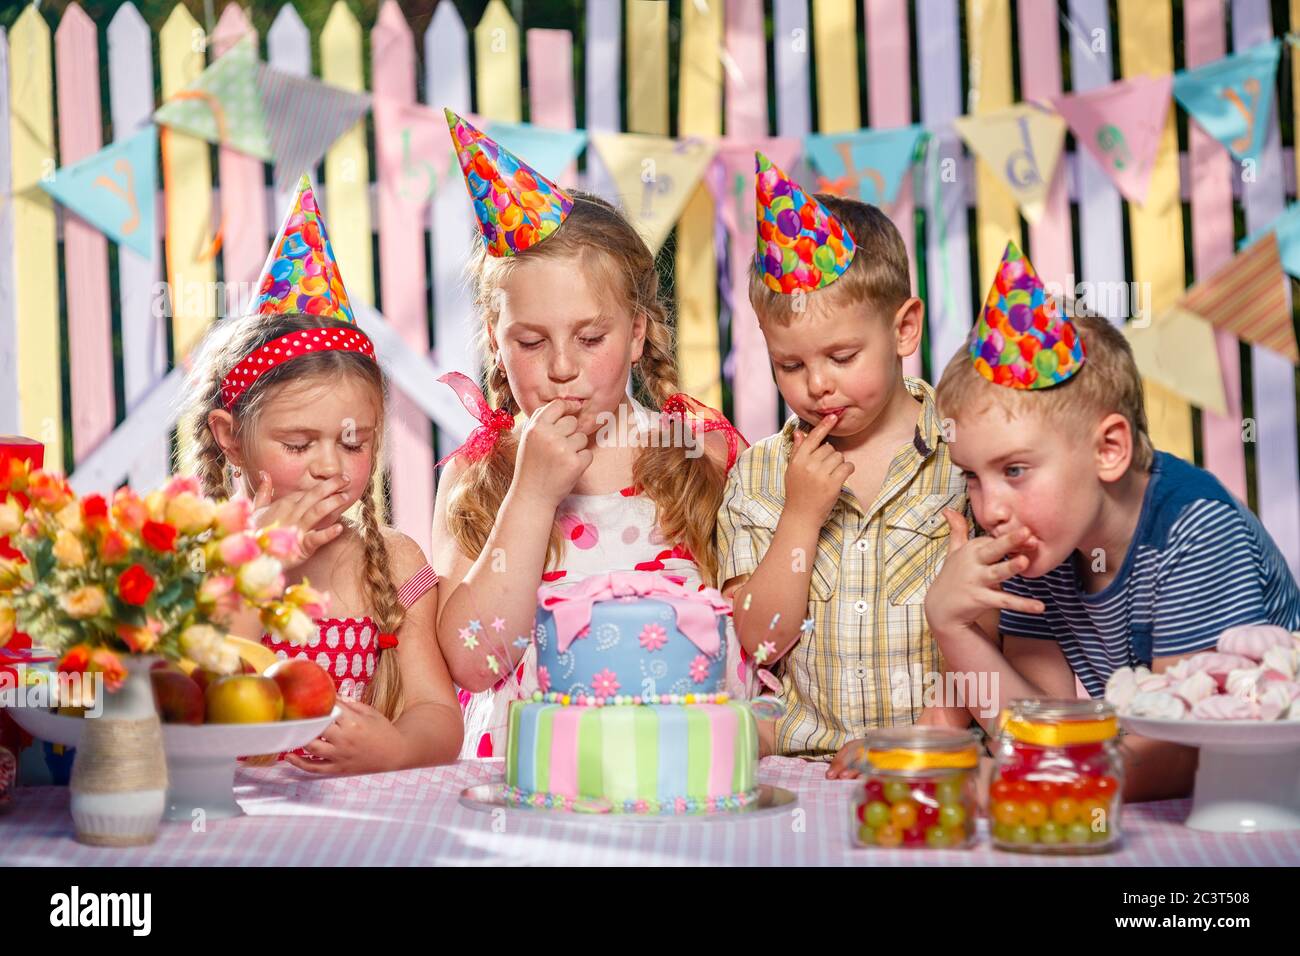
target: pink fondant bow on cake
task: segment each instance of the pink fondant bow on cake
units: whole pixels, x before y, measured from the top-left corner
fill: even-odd
[[[561,589],[545,586],[539,589],[538,598],[542,607],[553,614],[557,630],[557,648],[562,653],[566,652],[573,640],[584,635],[589,629],[593,605],[598,602],[624,598],[645,598],[663,601],[671,606],[676,614],[677,628],[705,655],[717,655],[720,644],[717,622],[718,614],[731,612],[731,605],[716,589],[708,588],[694,591],[654,573],[640,572],[612,572],[590,577],[573,586]]]

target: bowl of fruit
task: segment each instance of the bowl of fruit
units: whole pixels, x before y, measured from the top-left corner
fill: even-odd
[[[302,659],[281,660],[260,644],[229,637],[239,648],[243,672],[222,676],[201,670],[190,663],[158,662],[150,673],[161,722],[168,777],[166,820],[193,821],[200,812],[207,819],[235,817],[244,813],[233,797],[234,774],[240,757],[272,756],[304,746],[322,733],[340,715],[333,680],[316,663]],[[85,721],[78,710],[64,707],[57,711],[19,707],[6,710],[32,737],[69,747],[77,747]]]

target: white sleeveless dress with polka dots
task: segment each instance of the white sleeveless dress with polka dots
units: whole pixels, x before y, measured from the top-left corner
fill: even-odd
[[[559,587],[571,586],[592,575],[631,570],[656,571],[695,591],[704,586],[700,569],[687,547],[666,542],[656,528],[656,506],[648,496],[631,487],[607,494],[567,496],[556,510],[557,521],[567,545],[558,567],[543,574],[543,583]],[[515,699],[529,698],[537,688],[535,649],[529,646],[513,673],[502,679],[493,689],[477,694],[460,691],[465,721],[465,740],[461,758],[503,756],[509,704]],[[745,684],[740,673],[739,647],[728,617],[727,692],[743,697]]]

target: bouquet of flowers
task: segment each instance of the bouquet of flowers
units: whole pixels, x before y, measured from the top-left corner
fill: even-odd
[[[187,658],[203,669],[222,674],[240,670],[239,650],[227,638],[225,627],[239,613],[259,612],[263,626],[283,640],[302,645],[316,632],[312,618],[326,615],[326,597],[305,584],[286,588],[281,561],[299,548],[299,531],[292,528],[252,529],[250,501],[238,499],[221,502],[204,497],[195,478],[177,477],[144,498],[123,487],[109,499],[97,493],[78,498],[62,477],[12,461],[0,478],[0,537],[10,536],[9,557],[0,556],[0,648],[19,630],[62,655],[59,670],[66,673],[100,672],[109,691],[117,689],[126,677],[121,654],[156,654],[172,660]]]

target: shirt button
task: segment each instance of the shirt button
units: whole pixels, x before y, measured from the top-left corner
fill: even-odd
[[[860,665],[854,669],[855,676],[860,679],[865,679],[867,676],[867,668]]]
[[[860,614],[864,614],[867,612],[868,608],[867,602],[860,600],[854,603],[854,607],[855,611]]]
[[[864,538],[860,539],[856,542],[856,548],[861,552],[866,552],[869,547],[869,542]]]

